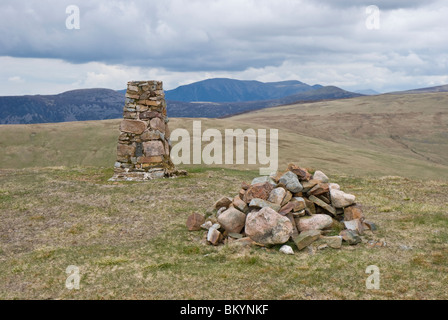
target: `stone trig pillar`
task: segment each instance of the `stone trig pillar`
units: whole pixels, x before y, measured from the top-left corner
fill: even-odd
[[[142,181],[173,176],[179,173],[175,168],[171,160],[170,155],[171,146],[165,98],[163,89],[163,85],[161,81],[137,81],[128,83],[123,116],[124,118],[120,125],[120,135],[118,140],[117,153],[117,160],[115,164],[115,174],[111,181]]]

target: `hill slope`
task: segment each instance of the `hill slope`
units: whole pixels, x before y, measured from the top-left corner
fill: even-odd
[[[222,132],[226,129],[253,129],[275,128],[279,129],[279,152],[280,168],[290,162],[297,162],[304,166],[319,168],[330,173],[354,175],[398,175],[426,179],[444,179],[448,170],[448,93],[405,95],[387,95],[284,106],[261,110],[224,119],[171,119],[170,129],[185,128],[191,132],[193,120],[201,120],[203,131],[209,128],[215,128]],[[22,168],[26,167],[87,165],[112,167],[115,160],[116,144],[119,133],[118,129],[120,120],[108,120],[104,121],[78,122],[59,124],[45,124],[0,126],[0,162],[2,168]],[[236,165],[233,168],[246,169],[256,169],[260,166]]]
[[[352,99],[331,101],[285,106],[257,111],[251,113],[233,117],[234,123],[243,123],[250,122],[271,127],[275,127],[322,140],[356,148],[367,149],[386,154],[403,156],[424,161],[434,166],[441,165],[448,166],[448,93],[423,93],[419,94],[384,95],[361,97]],[[402,166],[408,165],[406,160]],[[352,154],[345,157],[356,156]]]

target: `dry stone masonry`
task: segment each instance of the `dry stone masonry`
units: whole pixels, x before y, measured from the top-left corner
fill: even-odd
[[[163,89],[163,85],[161,81],[136,81],[128,83],[122,121],[120,125],[120,135],[118,140],[117,153],[117,161],[115,164],[115,175],[109,180],[114,181],[141,181],[174,176],[185,173],[176,170],[170,158],[171,145],[170,138],[170,131],[168,125],[167,108]]]
[[[286,243],[294,243],[297,251],[303,250],[316,242],[317,249],[323,249],[327,248],[340,249],[344,242],[348,245],[355,245],[362,242],[362,236],[369,230],[373,232],[377,229],[374,223],[366,221],[361,208],[356,202],[356,196],[343,192],[338,184],[330,182],[328,177],[322,171],[317,171],[312,175],[305,169],[291,163],[285,172],[279,173],[275,176],[255,178],[250,184],[243,182],[239,194],[234,197],[223,197],[217,201],[205,216],[197,213],[190,216],[187,221],[187,226],[190,231],[206,230],[206,243],[216,246],[223,243],[247,245],[259,245],[263,246],[282,245],[280,252],[287,254],[294,254],[293,248]]]

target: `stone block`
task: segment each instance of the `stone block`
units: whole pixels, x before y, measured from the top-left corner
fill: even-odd
[[[164,145],[162,141],[150,141],[146,142],[143,142],[144,154],[148,157],[165,155],[165,150]]]
[[[123,133],[124,132],[136,134],[142,134],[147,128],[146,124],[142,121],[138,120],[124,120],[121,122],[120,129]]]

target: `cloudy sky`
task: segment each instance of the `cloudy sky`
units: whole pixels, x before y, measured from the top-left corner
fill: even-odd
[[[209,78],[226,77],[247,80],[269,81],[298,80],[311,84],[334,85],[350,90],[371,89],[384,92],[448,84],[448,1],[384,0],[361,1],[351,0],[165,0],[150,1],[76,0],[1,0],[0,8],[0,95],[51,94],[79,88],[99,88],[125,89],[128,80],[163,80],[165,89],[172,89],[180,85]],[[79,7],[79,29],[68,29],[66,24],[73,25],[73,11],[66,11],[70,4]],[[372,5],[379,7],[379,16],[366,8]]]

